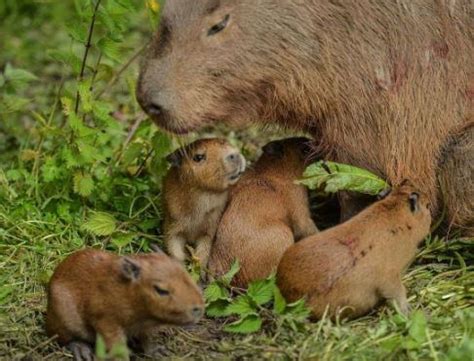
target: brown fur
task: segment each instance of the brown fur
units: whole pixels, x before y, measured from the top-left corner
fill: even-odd
[[[375,306],[380,300],[387,299],[395,301],[403,312],[408,312],[408,304],[406,298],[406,291],[401,281],[401,273],[411,262],[415,255],[418,244],[429,232],[431,219],[427,197],[422,194],[416,202],[415,211],[411,209],[410,198],[416,190],[410,185],[404,185],[395,190],[384,199],[375,203],[348,221],[339,226],[309,237],[297,243],[286,251],[278,267],[277,282],[283,295],[290,302],[305,297],[313,315],[319,319],[329,305],[329,315],[334,316],[342,311],[342,316],[349,316],[353,317],[365,314]]]
[[[196,243],[196,256],[200,259],[202,269],[206,267],[211,247],[219,221],[227,202],[229,187],[236,183],[245,168],[245,160],[238,150],[230,145],[226,140],[214,139],[201,139],[173,153],[169,158],[174,164],[164,179],[163,190],[165,211],[164,226],[165,241],[169,255],[182,262],[185,258],[185,243]],[[198,162],[194,159],[197,154],[206,158]]]
[[[201,292],[195,283],[180,264],[162,253],[142,254],[121,257],[111,253],[97,250],[87,249],[72,254],[58,265],[49,283],[46,325],[49,336],[57,335],[59,343],[70,346],[77,359],[88,359],[86,345],[95,343],[97,333],[101,334],[109,351],[115,343],[124,342],[132,336],[146,342],[146,332],[154,326],[166,324],[182,324],[195,323],[204,313],[204,304]],[[170,294],[161,296],[154,287]]]
[[[209,263],[209,269],[212,275],[220,275],[228,271],[233,261],[237,259],[240,265],[240,270],[234,278],[233,284],[238,287],[247,287],[249,282],[269,276],[276,268],[285,250],[298,240],[318,231],[310,216],[307,191],[305,187],[294,183],[301,176],[305,166],[309,148],[307,138],[290,138],[269,143],[263,148],[264,152],[252,169],[247,170],[242,178],[231,191],[229,203],[219,224]]]
[[[144,109],[149,112],[160,126],[177,133],[183,133],[219,121],[231,124],[249,122],[270,123],[309,130],[329,153],[329,158],[369,169],[396,186],[404,179],[409,179],[429,196],[433,212],[439,210],[437,201],[440,197],[437,178],[444,184],[449,221],[465,228],[472,224],[474,217],[474,198],[464,198],[466,188],[472,187],[472,180],[459,175],[472,173],[474,154],[453,155],[459,162],[448,162],[446,171],[437,168],[442,149],[453,130],[472,120],[474,77],[474,19],[470,0],[379,0],[340,1],[336,0],[265,0],[261,1],[245,0],[170,0],[165,4],[160,30],[143,62],[138,89],[138,98]],[[223,20],[229,14],[227,26],[221,31],[208,37],[209,29]],[[466,148],[474,143],[473,135],[465,139]]]

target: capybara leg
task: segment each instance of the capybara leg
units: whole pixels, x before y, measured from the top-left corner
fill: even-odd
[[[185,250],[185,245],[186,243],[185,239],[179,236],[171,236],[166,242],[167,249],[170,256],[177,260],[183,263],[186,257]]]
[[[146,327],[141,330],[137,336],[139,341],[140,347],[146,357],[154,359],[161,359],[166,353],[166,347],[157,341],[158,334],[160,331],[160,327]]]
[[[77,361],[94,361],[95,357],[94,352],[92,348],[89,344],[82,342],[74,341],[76,342],[70,342],[67,346],[68,349],[72,352],[74,360]]]
[[[297,241],[319,232],[319,231],[314,222],[310,217],[309,210],[304,209],[299,212],[303,214],[298,214],[294,215],[293,225],[292,226],[295,240]]]
[[[369,205],[375,200],[374,197],[346,191],[342,191],[338,193],[338,198],[341,210],[340,217],[340,221],[344,222],[351,218]]]
[[[439,179],[442,196],[439,209],[446,208],[447,222],[448,227],[453,227],[460,230],[462,235],[474,237],[474,127],[474,123],[458,134],[452,137],[442,153],[440,161],[440,168]]]
[[[126,345],[127,339],[125,334],[122,328],[113,323],[106,321],[102,321],[97,324],[96,327],[97,332],[103,337],[106,347],[109,352],[117,345],[121,344]]]
[[[207,268],[208,262],[210,255],[213,240],[212,238],[208,236],[204,236],[204,237],[199,238],[197,242],[196,253],[196,257],[199,259],[201,271],[201,278],[204,279],[205,275],[205,271]]]
[[[410,307],[407,298],[407,294],[406,289],[401,280],[399,276],[393,278],[386,281],[380,288],[380,292],[382,296],[388,301],[393,304],[402,313],[406,315],[410,312]]]

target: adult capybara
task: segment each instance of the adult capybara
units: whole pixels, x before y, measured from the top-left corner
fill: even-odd
[[[369,169],[396,186],[408,178],[428,196],[434,214],[442,208],[440,200],[444,200],[450,224],[454,224],[474,235],[474,199],[463,197],[472,184],[474,172],[474,154],[451,156],[462,161],[445,163],[450,169],[441,172],[438,165],[442,147],[453,133],[473,118],[474,86],[474,19],[471,0],[446,1],[438,0],[369,0],[347,1],[325,0],[200,0],[169,0],[164,7],[159,31],[143,62],[138,89],[138,98],[142,106],[160,126],[175,133],[185,133],[219,121],[235,124],[254,122],[264,124],[275,123],[310,132],[319,140],[332,159]],[[471,132],[464,148],[453,148],[462,151],[474,142]],[[438,184],[443,184],[443,197]]]
[[[240,269],[231,282],[237,287],[246,288],[250,282],[268,277],[275,270],[285,250],[296,241],[316,233],[318,229],[311,218],[308,201],[308,191],[303,185],[295,183],[301,176],[310,159],[308,155],[311,151],[309,139],[300,137],[272,141],[263,147],[263,153],[251,169],[247,170],[239,181],[230,191],[228,204],[218,225],[209,263],[209,270],[212,275],[219,276],[227,272],[235,260],[239,261]]]
[[[338,315],[352,317],[363,315],[369,311],[382,300],[393,300],[402,312],[406,313],[409,309],[405,288],[401,281],[401,274],[415,257],[417,246],[429,232],[431,219],[426,197],[407,183],[391,192],[385,199],[375,203],[338,227],[334,227],[304,239],[289,248],[284,254],[278,267],[277,282],[284,297],[291,302],[305,297],[314,317],[321,318],[327,307],[330,317]]]

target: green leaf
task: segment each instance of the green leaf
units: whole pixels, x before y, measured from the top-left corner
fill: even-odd
[[[0,113],[11,113],[21,111],[25,111],[25,109],[30,103],[31,105],[32,100],[30,99],[14,95],[4,94],[3,95],[3,96],[0,103]]]
[[[30,72],[26,70],[17,68],[13,68],[8,62],[5,67],[4,74],[5,80],[14,83],[27,83],[38,79],[35,75]]]
[[[290,315],[295,318],[300,319],[305,319],[310,316],[311,311],[306,307],[306,303],[304,299],[299,300],[289,304],[288,303],[284,313]]]
[[[80,97],[83,110],[88,113],[92,111],[93,102],[91,90],[91,80],[89,79],[84,81],[83,81],[78,84],[78,90]]]
[[[233,333],[241,333],[243,334],[252,333],[260,330],[262,323],[262,319],[256,314],[251,314],[232,323],[224,327],[225,331]]]
[[[75,40],[83,44],[85,44],[87,40],[88,33],[88,29],[85,25],[78,21],[67,22],[66,25],[68,34]]]
[[[55,50],[48,50],[47,53],[52,59],[62,63],[72,68],[72,69],[75,74],[79,74],[81,69],[82,64],[82,60],[76,55],[73,53],[69,51],[65,51],[59,50],[53,49]],[[90,69],[90,68],[91,67],[87,66],[86,67]]]
[[[74,192],[84,197],[85,197],[89,196],[92,192],[94,187],[94,182],[90,174],[85,173],[81,172],[76,172],[74,175]]]
[[[236,260],[232,263],[231,267],[227,273],[220,278],[220,280],[224,285],[229,286],[234,276],[236,275],[240,268],[240,265],[238,260]]]
[[[130,244],[136,236],[134,233],[115,233],[114,235],[113,233],[111,240],[113,244],[119,248],[125,247],[126,246]]]
[[[210,303],[221,299],[227,300],[229,297],[229,293],[227,289],[225,287],[221,286],[216,282],[211,282],[204,291],[204,296],[206,300],[206,302]]]
[[[271,301],[273,296],[274,290],[276,288],[275,281],[275,276],[273,275],[263,280],[258,280],[251,283],[248,288],[247,294],[253,301],[259,305],[265,304]]]
[[[103,338],[100,334],[97,334],[96,341],[95,352],[95,356],[100,360],[105,360],[107,356],[107,351],[105,342]]]
[[[242,295],[238,297],[231,301],[231,303],[227,308],[227,312],[230,314],[236,314],[240,316],[245,316],[250,314],[254,314],[257,311],[255,306],[252,302],[252,300],[249,296],[245,295]]]
[[[171,138],[165,133],[158,131],[153,136],[151,141],[153,149],[157,157],[165,158],[171,150],[172,145]]]
[[[88,220],[84,223],[82,227],[89,232],[99,236],[107,236],[113,234],[116,230],[117,226],[117,222],[115,218],[111,214],[103,212],[94,212]]]
[[[124,153],[123,158],[123,160],[124,166],[128,166],[138,159],[138,158],[141,154],[143,148],[144,148],[143,144],[136,142],[129,145]]]
[[[121,62],[121,57],[122,51],[120,43],[114,41],[108,38],[103,38],[96,44],[106,57],[117,62]]]
[[[42,175],[45,182],[51,182],[59,178],[61,174],[61,169],[58,167],[54,158],[48,158],[44,163],[41,168]]]
[[[414,340],[417,346],[421,346],[426,340],[426,336],[427,322],[426,318],[422,311],[417,310],[413,315],[410,324],[409,330],[409,334],[412,340]]]
[[[388,184],[382,179],[367,170],[345,164],[341,164],[327,161],[320,161],[309,166],[303,174],[303,178],[298,182],[307,186],[311,189],[316,189],[320,188],[325,184],[324,192],[333,193],[343,190],[375,195],[388,188]]]
[[[224,317],[229,316],[229,312],[228,314],[227,308],[230,303],[228,300],[220,299],[217,300],[212,302],[206,307],[206,312],[207,316],[212,317]]]
[[[282,295],[281,292],[277,286],[275,286],[273,292],[274,302],[273,309],[275,313],[280,315],[283,314],[286,308],[286,301]]]

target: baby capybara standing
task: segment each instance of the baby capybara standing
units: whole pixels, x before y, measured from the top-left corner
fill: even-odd
[[[474,19],[471,0],[442,1],[428,0],[366,0],[348,1],[310,0],[261,0],[221,1],[169,0],[164,7],[159,31],[144,59],[138,86],[138,98],[143,108],[162,127],[176,133],[184,133],[223,121],[231,125],[252,121],[261,124],[279,124],[310,132],[331,154],[328,159],[358,166],[372,171],[396,187],[407,178],[429,197],[433,215],[446,206],[449,223],[468,234],[474,234],[474,197],[465,197],[465,190],[472,186],[472,179],[466,176],[474,173],[474,152],[466,152],[474,142],[474,134],[469,134],[463,147],[455,147],[453,158],[459,161],[445,163],[447,169],[439,169],[439,159],[442,148],[454,130],[473,120],[474,110]],[[438,187],[438,178],[443,187]]]
[[[147,349],[148,336],[147,332],[154,327],[165,324],[185,324],[197,322],[204,313],[204,303],[200,290],[181,265],[163,253],[141,254],[121,257],[111,253],[97,250],[87,249],[74,253],[65,259],[56,269],[49,283],[46,327],[49,336],[57,336],[58,343],[69,347],[77,360],[93,360],[93,354],[91,346],[95,341],[98,332],[103,338],[109,351],[116,343],[125,343],[131,336],[141,342],[143,347]]]
[[[164,239],[169,254],[182,263],[185,258],[185,245],[191,244],[196,246],[196,256],[200,261],[202,270],[206,268],[212,244],[218,224],[227,203],[229,188],[237,182],[245,169],[246,161],[239,151],[224,139],[211,138],[198,140],[170,154],[167,158],[171,164],[171,168],[165,177],[163,183],[164,213]]]
[[[290,302],[305,297],[314,317],[320,318],[329,306],[329,316],[334,316],[341,311],[343,316],[355,317],[367,313],[381,300],[393,300],[403,313],[408,311],[406,291],[401,281],[401,274],[414,258],[418,244],[428,234],[431,220],[426,196],[417,192],[411,185],[405,184],[343,224],[306,238],[297,243],[286,251],[278,267],[277,283],[284,297]]]
[[[272,142],[263,147],[263,153],[254,166],[245,173],[242,178],[231,191],[228,204],[219,224],[211,253],[209,272],[214,275],[221,275],[229,270],[234,260],[239,260],[240,270],[233,279],[234,286],[246,288],[249,282],[267,277],[275,270],[284,251],[296,241],[318,231],[311,218],[309,209],[307,189],[303,186],[295,183],[301,176],[309,161],[310,141],[306,138],[291,138]]]

